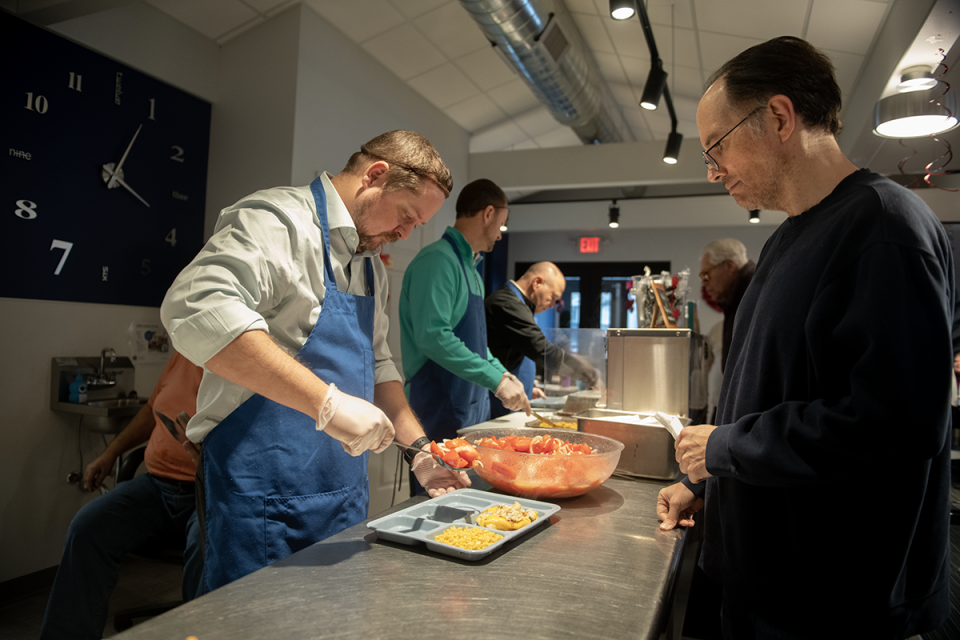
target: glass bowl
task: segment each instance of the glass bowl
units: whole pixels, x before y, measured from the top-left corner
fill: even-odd
[[[473,468],[481,478],[497,489],[514,496],[533,499],[573,497],[584,494],[604,483],[616,468],[624,445],[619,441],[603,436],[564,429],[494,428],[469,432],[461,437],[477,447],[482,465]],[[547,435],[573,443],[585,443],[596,450],[596,454],[573,455],[555,454],[534,454],[500,450],[475,444],[484,437],[502,438],[509,435],[532,437]]]

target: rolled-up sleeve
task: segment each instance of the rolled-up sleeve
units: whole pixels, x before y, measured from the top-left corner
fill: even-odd
[[[263,310],[275,307],[276,293],[285,291],[289,268],[271,257],[290,255],[290,229],[279,212],[259,209],[238,208],[222,214],[218,224],[218,229],[196,257],[177,277],[167,293],[161,307],[161,317],[175,348],[192,362],[201,366],[244,332],[254,330],[269,331]]]

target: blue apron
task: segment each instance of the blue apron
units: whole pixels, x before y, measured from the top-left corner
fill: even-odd
[[[524,357],[520,363],[511,371],[520,381],[523,385],[527,398],[531,400],[536,372],[536,363],[528,357]],[[511,413],[491,391],[490,395],[491,418],[496,418]],[[523,305],[527,304],[522,294],[513,282],[506,283],[513,291]]]
[[[454,438],[458,429],[474,425],[489,419],[489,400],[486,388],[455,375],[432,360],[428,360],[411,379],[409,395],[411,407],[420,420],[427,437],[438,442],[445,438]],[[462,318],[453,330],[454,335],[462,341],[468,349],[483,359],[487,360],[487,347],[485,313],[483,297],[470,292],[468,275],[462,259],[454,241],[450,236],[444,234],[443,239],[450,243],[459,259],[468,290],[468,306]]]
[[[206,593],[356,524],[367,518],[368,502],[367,453],[354,458],[345,452],[340,442],[316,428],[314,418],[255,394],[225,418],[204,440],[203,455],[206,508],[206,546],[202,588]],[[296,358],[327,383],[335,383],[343,393],[373,401],[375,360],[372,346],[375,298],[338,292],[330,257],[329,232],[323,187],[319,177],[311,184],[323,235],[326,292],[318,320]],[[368,294],[374,281],[371,259],[364,260]]]

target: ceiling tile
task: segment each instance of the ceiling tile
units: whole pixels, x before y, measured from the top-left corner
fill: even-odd
[[[608,86],[617,103],[623,107],[625,107],[624,112],[633,107],[639,108],[638,104],[639,98],[634,90],[630,85],[622,83],[608,83]]]
[[[842,52],[823,51],[829,56],[835,67],[837,81],[840,88],[844,101],[848,100],[858,76],[861,67],[866,57]]]
[[[494,52],[493,47],[485,46],[484,48],[456,59],[453,62],[482,90],[487,90],[511,81],[518,77],[516,72],[510,67]]]
[[[700,42],[701,54],[705,63],[705,70],[708,75],[717,69],[724,63],[749,47],[761,43],[765,40],[700,31]]]
[[[490,128],[471,136],[470,143],[470,153],[490,151],[497,151],[509,148],[516,142],[526,137],[522,130],[512,121],[504,121]]]
[[[484,94],[479,94],[448,107],[443,111],[465,130],[471,133],[481,130],[507,118],[506,114]]]
[[[466,10],[457,2],[450,2],[411,21],[442,53],[451,59],[455,59],[471,52],[490,47],[489,41],[485,37],[482,31]]]
[[[510,148],[510,150],[535,149],[540,148],[533,140],[528,138],[514,144]]]
[[[300,4],[300,0],[285,0],[276,4],[266,12],[268,16],[272,16],[277,14],[281,12],[287,8],[294,5]]]
[[[390,3],[402,14],[409,19],[414,18],[443,5],[457,5],[459,8],[459,3],[455,0],[390,0]]]
[[[597,7],[592,0],[564,0],[564,3],[570,13],[576,13],[592,15],[599,15]]]
[[[700,61],[696,44],[696,32],[691,29],[678,29],[672,30],[662,30],[655,33],[657,49],[666,71],[670,72],[670,68],[674,63],[679,66],[694,67],[699,67]]]
[[[661,25],[667,27],[671,26],[690,29],[694,28],[693,13],[689,0],[678,1],[674,0],[648,0],[647,7],[647,12],[651,25]],[[638,17],[633,20],[639,21]]]
[[[573,19],[584,41],[585,46],[592,51],[611,54],[615,53],[614,46],[609,34],[602,21],[598,16],[582,14],[574,14]]]
[[[613,54],[593,52],[593,57],[596,62],[601,73],[608,83],[627,83],[626,75],[620,58]]]
[[[451,63],[446,63],[410,79],[408,83],[437,107],[442,109],[466,99],[480,94],[478,88],[458,69]]]
[[[406,81],[444,63],[448,60],[409,23],[405,22],[399,26],[363,42],[362,47],[393,72],[401,79]]]
[[[693,0],[698,28],[701,32],[711,32],[758,39],[762,41],[781,35],[792,35],[800,37],[806,20],[808,2],[793,0],[735,0],[735,2],[717,2],[713,0]]]
[[[673,67],[668,68],[668,85],[670,88],[672,96],[675,100],[680,97],[684,97],[699,100],[703,92],[703,85],[706,79],[705,73],[703,77],[699,67],[688,67],[678,66],[674,69]]]
[[[535,142],[542,148],[552,148],[578,146],[582,146],[583,143],[577,135],[568,127],[561,125],[550,131],[534,138]]]
[[[248,21],[258,17],[255,11],[238,0],[219,0],[202,3],[191,0],[149,0],[150,4],[179,21],[188,25],[208,37],[215,40],[222,35],[236,29]]]
[[[284,4],[292,4],[287,0],[241,0],[257,12],[268,14],[275,11],[279,7]]]
[[[620,22],[611,20],[607,26],[610,35],[613,41],[615,51],[620,55],[650,60],[649,50],[644,37],[642,28],[639,22],[627,21]]]
[[[637,141],[648,141],[653,139],[651,130],[639,109],[632,111],[624,111],[624,117],[627,122]]]
[[[342,0],[303,0],[308,5],[355,42],[361,43],[372,37],[404,23],[406,19],[386,0],[350,0],[346,3]]]
[[[866,55],[886,14],[888,6],[867,0],[814,0],[806,37],[809,42],[819,48],[862,55]]]
[[[533,138],[548,132],[562,125],[554,118],[546,107],[541,106],[513,118],[513,120],[526,134]]]
[[[530,88],[519,78],[490,90],[486,93],[494,103],[495,103],[510,116],[518,115],[532,109],[540,104]]]

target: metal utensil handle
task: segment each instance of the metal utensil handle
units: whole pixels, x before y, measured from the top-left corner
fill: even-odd
[[[554,428],[561,428],[553,422],[549,420],[537,413],[531,410],[531,414],[543,422],[548,424]]]

